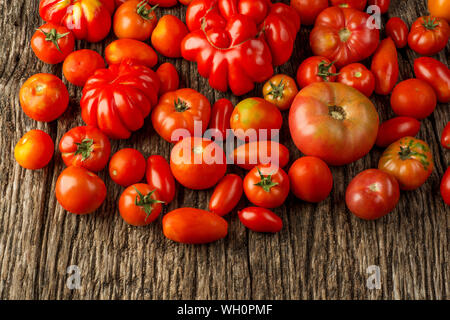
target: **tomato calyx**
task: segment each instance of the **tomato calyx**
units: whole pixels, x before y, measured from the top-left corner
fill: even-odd
[[[176,112],[184,112],[190,109],[186,102],[178,98],[179,99],[174,101],[174,105]]]
[[[433,30],[440,25],[439,24],[438,21],[437,23],[435,17],[427,17],[422,24],[427,30]]]
[[[343,42],[347,42],[350,37],[352,33],[351,31],[346,28],[342,28],[344,29],[339,30],[338,34],[341,41]]]
[[[283,83],[283,79],[281,79],[278,85],[270,81],[269,83],[271,87],[271,91],[267,94],[270,95],[274,98],[272,99],[279,99],[283,98],[284,94],[283,94],[285,87],[285,85],[287,84]]]
[[[153,205],[156,203],[164,203],[164,201],[156,200],[151,198],[151,197],[155,191],[156,190],[154,190],[150,192],[146,195],[144,196],[134,185],[133,187],[137,193],[138,194],[135,199],[135,205],[141,207],[147,215],[145,219],[146,222],[148,218],[151,214],[153,209]]]
[[[345,120],[346,118],[346,113],[344,109],[340,106],[329,106],[329,115],[333,118],[337,120]]]
[[[85,138],[87,139],[83,139],[81,143],[74,143],[77,145],[77,149],[74,155],[82,155],[82,161],[84,161],[88,159],[93,151],[93,143],[94,143],[93,139]]]
[[[139,14],[143,19],[148,20],[152,20],[153,18],[153,17],[149,15],[160,5],[158,4],[157,4],[149,9],[146,8],[148,2],[147,0],[143,0],[137,5],[136,10],[137,14]]]
[[[66,33],[61,34],[57,32],[58,31],[54,28],[47,32],[46,32],[41,29],[36,29],[41,32],[45,35],[45,41],[50,41],[54,44],[58,51],[62,53],[58,43],[58,40],[70,34],[70,31]]]
[[[324,60],[322,60],[318,65],[318,71],[317,76],[321,77],[325,82],[328,82],[328,77],[331,77],[339,75],[339,73],[334,73],[330,72],[330,68],[334,65],[335,61],[328,63]]]
[[[398,153],[400,159],[404,161],[405,160],[411,159],[413,157],[418,158],[426,171],[427,169],[430,164],[427,159],[426,155],[412,150],[413,145],[414,147],[422,149],[424,152],[428,152],[428,148],[424,145],[419,143],[414,144],[414,140],[411,140],[408,145],[404,146],[400,146],[400,150]]]
[[[280,183],[274,182],[272,180],[272,174],[264,176],[258,167],[256,167],[261,179],[261,181],[253,185],[258,186],[260,186],[264,191],[269,192],[270,192],[271,188],[278,185]]]

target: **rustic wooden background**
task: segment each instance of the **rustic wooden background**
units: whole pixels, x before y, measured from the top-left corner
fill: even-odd
[[[362,221],[350,214],[344,203],[345,186],[359,171],[376,166],[382,150],[376,148],[366,157],[348,166],[333,168],[334,188],[329,198],[319,204],[307,204],[290,195],[285,205],[275,210],[282,218],[285,226],[280,233],[273,235],[253,233],[242,226],[235,212],[227,217],[230,224],[228,237],[216,243],[198,246],[181,245],[169,241],[162,234],[161,219],[147,227],[137,228],[125,224],[118,214],[117,201],[122,190],[110,180],[106,171],[99,173],[106,183],[109,194],[106,201],[96,213],[86,216],[78,216],[65,212],[58,204],[54,195],[55,182],[64,165],[57,150],[49,166],[39,171],[24,170],[14,160],[13,149],[20,137],[29,130],[37,128],[47,131],[57,144],[63,134],[71,128],[82,124],[79,105],[80,89],[67,85],[71,95],[70,107],[60,120],[48,124],[36,122],[26,116],[20,108],[18,94],[21,84],[30,76],[39,72],[49,72],[61,77],[61,65],[51,66],[38,61],[29,45],[32,34],[41,23],[38,13],[38,0],[11,1],[0,0],[0,149],[2,153],[0,160],[0,299],[448,299],[450,294],[449,245],[450,209],[444,205],[439,194],[439,183],[445,169],[450,163],[450,152],[443,151],[439,144],[440,133],[450,118],[449,106],[440,104],[432,115],[424,121],[418,137],[430,143],[435,157],[435,170],[426,184],[416,191],[402,193],[397,209],[386,217],[374,222]],[[145,127],[134,134],[130,140],[113,142],[113,152],[125,147],[135,147],[146,155],[161,154],[168,158],[171,146],[156,134],[147,119]],[[184,86],[200,90],[212,101],[228,96],[235,103],[240,99],[210,89],[205,80],[199,77],[194,64],[178,59],[172,61],[180,71]],[[389,14],[383,17],[384,22],[391,16],[401,16],[410,26],[417,17],[426,13],[426,1],[393,0]],[[167,209],[190,206],[206,209],[212,190],[200,192],[179,188],[176,199]],[[300,62],[311,54],[308,44],[309,27],[301,29],[291,61],[277,70],[294,76]],[[408,48],[399,51],[400,79],[413,77],[412,61],[417,55]],[[379,265],[381,273],[381,289],[369,290],[366,286],[368,275],[366,269],[371,265]],[[69,290],[66,284],[68,278],[67,267],[76,264],[81,272],[81,290]],[[373,100],[383,120],[392,116],[388,97],[373,96]],[[292,161],[301,156],[289,138],[286,113],[282,141],[290,147]],[[114,39],[112,35],[100,44],[77,43],[77,49],[90,48],[101,52]],[[157,14],[170,13],[183,17],[186,9],[181,5],[171,9],[159,10]],[[437,57],[448,64],[448,48]],[[246,96],[261,96],[261,86]],[[243,198],[240,208],[248,204]]]

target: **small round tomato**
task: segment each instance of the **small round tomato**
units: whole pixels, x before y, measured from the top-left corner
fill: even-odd
[[[319,15],[319,13],[329,6],[328,0],[291,0],[290,5],[295,8],[298,13],[300,17],[301,23],[303,25],[313,25],[317,16]]]
[[[368,97],[371,96],[375,88],[375,80],[374,76],[370,70],[369,70],[363,65],[359,63],[354,63],[346,66],[341,69],[338,76],[337,81],[352,87],[356,89]]]
[[[417,78],[425,81],[434,88],[438,101],[442,103],[446,103],[450,102],[450,69],[443,63],[435,59],[428,57],[421,57],[414,60],[414,72]]]
[[[109,173],[112,180],[116,183],[124,187],[127,187],[133,184],[140,182],[143,178],[145,174],[146,168],[146,161],[143,155],[138,151],[134,149],[130,148],[126,148],[120,150],[112,156],[109,166]]]
[[[424,16],[419,18],[412,24],[408,38],[408,44],[411,49],[422,55],[433,55],[439,52],[445,48],[448,42],[450,35],[450,27],[446,20],[444,19],[431,16]]]
[[[446,171],[441,181],[440,188],[440,192],[442,197],[444,201],[447,205],[450,205],[450,166]]]
[[[440,17],[446,19],[450,24],[450,1],[446,0],[428,0],[428,10],[432,16]]]
[[[157,18],[155,10],[157,6],[151,7],[146,0],[130,0],[121,5],[115,12],[113,20],[113,29],[115,34],[119,39],[123,38],[134,39],[142,41],[149,39],[157,23]]]
[[[143,42],[137,40],[131,39],[119,39],[114,41],[106,47],[105,52],[105,59],[109,65],[116,64],[121,64],[125,60],[129,59],[141,65],[151,68],[157,64],[158,58],[156,53],[151,46]]]
[[[151,190],[156,190],[161,200],[168,204],[174,199],[176,190],[175,181],[169,165],[166,159],[159,155],[153,155],[148,158],[147,163],[146,176],[147,184],[153,189]]]
[[[234,109],[234,106],[230,100],[223,98],[216,101],[213,106],[211,112],[211,118],[208,131],[210,138],[214,137],[214,141],[221,141],[225,140],[228,136],[229,131],[230,127],[230,119]]]
[[[399,185],[396,179],[389,174],[377,169],[368,169],[355,176],[348,186],[346,192],[346,204],[350,211],[359,218],[367,220],[374,220],[383,217],[395,208],[399,200],[400,194]]]
[[[375,144],[380,147],[386,147],[390,145],[401,138],[408,136],[414,137],[420,130],[421,125],[420,121],[410,117],[396,117],[383,122],[380,126],[378,132],[377,138]]]
[[[111,149],[110,142],[107,136],[101,131],[98,128],[90,126],[79,126],[68,131],[60,140],[59,149],[63,160],[67,167],[72,165],[83,167],[90,171],[97,172],[102,170],[107,164],[110,154]]]
[[[157,192],[148,185],[146,184],[141,183],[132,185],[125,189],[125,190],[120,197],[119,202],[119,210],[120,214],[126,223],[135,226],[145,226],[157,219],[162,209],[161,201]]]
[[[290,155],[288,148],[281,144],[274,141],[256,141],[241,145],[234,150],[233,155],[234,163],[240,167],[249,170],[253,169],[257,165],[271,164],[275,166],[283,168],[288,164]]]
[[[17,162],[24,168],[34,170],[40,169],[44,167],[49,163],[52,158],[54,151],[54,145],[53,141],[50,136],[46,133],[40,130],[31,130],[24,135],[18,142],[15,147],[14,151],[14,155]]]
[[[37,29],[31,40],[31,48],[39,59],[46,63],[52,64],[56,64],[61,62],[74,50],[75,40],[71,31],[65,27],[51,23],[46,23]]]
[[[389,19],[386,25],[386,35],[391,38],[394,42],[397,48],[403,48],[407,45],[408,39],[408,34],[409,32],[408,27],[404,21],[400,18],[398,17],[394,17]]]
[[[299,88],[303,88],[314,82],[334,82],[338,73],[336,73],[336,68],[333,62],[324,57],[320,56],[314,56],[308,58],[301,63],[298,69],[297,74],[297,81]]]
[[[91,213],[97,209],[98,209],[105,199],[107,191],[104,183],[98,176],[84,168],[75,166],[71,166],[62,171],[57,180],[55,190],[57,200],[64,209],[72,213],[81,215]]]
[[[328,197],[333,187],[333,177],[331,171],[325,162],[316,157],[307,156],[298,159],[293,163],[288,173],[291,189],[295,196],[305,201],[312,202],[318,202],[322,201]]]
[[[94,74],[96,70],[105,68],[105,62],[102,56],[96,52],[92,50],[87,49],[83,49],[70,53],[64,61],[63,68],[63,73],[66,79],[71,83],[75,85],[80,87],[84,86],[89,77],[90,77]]]
[[[243,192],[243,181],[241,177],[235,174],[228,174],[222,178],[215,188],[210,200],[209,205],[209,211],[210,211],[220,216],[224,216],[230,212],[236,207],[240,200],[242,196]]]
[[[156,72],[159,77],[161,85],[159,91],[159,95],[162,95],[168,92],[178,90],[180,81],[178,73],[174,65],[168,62],[161,65],[160,65]]]
[[[167,57],[177,58],[181,57],[181,43],[184,37],[188,34],[188,30],[186,26],[178,17],[171,15],[164,15],[159,21],[151,36],[151,42],[153,46],[158,52]]]
[[[374,5],[378,6],[380,9],[380,13],[382,14],[387,13],[390,5],[390,0],[368,0],[368,2],[369,6]]]
[[[401,190],[414,190],[421,186],[429,177],[433,169],[433,159],[430,148],[426,142],[412,137],[404,137],[390,145],[384,152],[381,157],[377,168],[392,175],[398,180]]]
[[[442,133],[441,138],[441,144],[444,148],[449,149],[450,149],[450,120],[446,125]]]
[[[19,93],[20,105],[27,116],[37,121],[49,122],[54,120],[61,116],[64,113],[68,106],[69,100],[69,94],[67,89],[63,82],[57,77],[51,74],[42,73],[31,76],[22,86]]]
[[[360,11],[364,11],[365,8],[367,3],[367,0],[330,0],[331,4],[334,6],[338,6],[342,8],[352,8]]]
[[[238,212],[238,216],[243,225],[249,229],[256,232],[277,233],[282,229],[283,225],[281,218],[274,213],[270,210],[266,208],[256,207],[248,207]]]
[[[394,113],[400,116],[412,117],[418,119],[423,119],[429,116],[435,109],[437,102],[436,95],[432,87],[422,80],[416,79],[409,79],[399,83],[393,90],[390,101]]]
[[[283,74],[279,74],[274,76],[267,81],[263,87],[263,95],[265,100],[272,103],[277,106],[281,110],[285,110],[289,109],[291,105],[293,100],[298,92],[295,80],[288,76]]]

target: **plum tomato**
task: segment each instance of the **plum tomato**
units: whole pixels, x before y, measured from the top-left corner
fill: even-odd
[[[404,21],[401,18],[397,17],[393,17],[388,20],[388,21],[385,28],[386,30],[386,35],[391,38],[394,42],[397,48],[403,48],[407,45],[408,41],[408,34],[409,32],[408,27]]]
[[[446,204],[450,206],[450,166],[446,171],[441,181],[440,188],[440,192],[443,199]]]
[[[209,206],[209,211],[210,211],[220,216],[224,216],[230,212],[236,207],[240,200],[242,196],[243,192],[243,181],[241,177],[235,174],[228,174],[221,179],[217,185],[210,199]]]
[[[147,160],[146,177],[147,183],[152,189],[157,191],[160,198],[165,204],[169,204],[174,199],[176,190],[175,180],[171,171],[169,164],[165,158],[159,155],[151,155]]]
[[[386,147],[403,137],[410,136],[414,137],[419,131],[421,126],[421,122],[414,118],[408,117],[395,117],[382,123],[379,128],[377,138],[375,144],[380,147]]]
[[[258,207],[248,207],[238,212],[238,216],[243,225],[249,229],[256,232],[272,233],[276,233],[280,231],[283,226],[282,219],[277,215],[270,210],[266,208]]]
[[[173,64],[167,62],[160,65],[156,71],[157,75],[159,76],[161,87],[160,85],[159,95],[162,95],[168,92],[178,90],[180,81],[178,72]]]
[[[450,121],[449,121],[444,128],[441,137],[441,144],[444,148],[449,149],[450,149]]]

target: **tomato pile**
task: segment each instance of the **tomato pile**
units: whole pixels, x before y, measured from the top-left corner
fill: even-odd
[[[179,187],[200,190],[215,188],[207,210],[179,208],[164,215],[162,222],[164,236],[173,241],[192,244],[212,242],[227,237],[228,223],[223,217],[235,210],[243,195],[254,205],[240,210],[238,216],[242,224],[253,231],[275,233],[283,229],[282,219],[270,210],[282,205],[290,193],[304,201],[315,203],[325,200],[333,189],[333,177],[329,165],[337,166],[349,164],[367,155],[374,145],[385,149],[379,160],[378,168],[370,168],[359,173],[348,185],[345,196],[347,207],[357,217],[370,220],[380,218],[393,210],[399,201],[400,191],[417,189],[426,182],[434,167],[430,145],[415,137],[421,126],[420,120],[430,116],[439,103],[450,103],[450,70],[445,64],[431,57],[420,57],[414,60],[415,78],[399,82],[398,50],[407,46],[422,56],[434,55],[446,47],[450,36],[450,0],[428,0],[430,15],[417,18],[410,28],[401,18],[392,17],[381,32],[366,6],[376,5],[378,14],[388,12],[390,0],[292,0],[290,5],[263,0],[179,0],[187,6],[186,23],[171,14],[158,17],[164,8],[179,4],[173,0],[40,0],[39,14],[45,23],[37,29],[31,40],[31,46],[38,59],[49,64],[62,63],[63,76],[69,83],[83,88],[80,102],[81,116],[86,125],[73,128],[63,135],[57,147],[66,166],[57,179],[55,192],[57,200],[64,209],[75,214],[89,214],[98,209],[105,199],[107,192],[105,183],[95,174],[108,166],[110,179],[125,189],[118,200],[118,209],[124,221],[132,226],[145,226],[156,220],[165,206],[172,202]],[[69,93],[63,81],[54,75],[39,73],[26,80],[19,92],[21,106],[25,114],[36,121],[53,122],[64,113],[69,103]],[[256,83],[265,82],[260,96],[244,99],[235,106],[227,99],[220,99],[212,104],[202,93],[190,88],[180,88],[180,76],[172,63],[158,64],[158,55],[196,62],[199,75],[208,78],[211,88],[242,95],[252,90]],[[53,156],[55,144],[48,134],[40,130],[31,130],[18,141],[14,151],[15,159],[23,168],[35,170],[45,167]],[[125,148],[111,156],[111,139],[126,139],[143,127],[147,116],[158,135],[173,146],[169,160],[154,154],[147,159],[137,149]],[[308,41],[314,55],[300,62],[296,75],[274,74],[274,68],[289,61],[301,25],[313,25]],[[283,125],[282,112],[289,112],[288,126],[294,144],[304,155],[287,167],[290,160],[289,150],[275,139]],[[395,117],[380,124],[378,113],[370,98],[373,94],[390,95],[390,104]],[[88,49],[74,51],[75,41],[100,42],[109,34],[111,29],[118,39],[107,45],[103,55]],[[450,205],[450,168],[440,183],[443,200]],[[228,155],[219,143],[235,137],[242,142]],[[244,177],[226,172],[230,158],[248,173]],[[450,122],[442,132],[442,147],[450,150]]]

